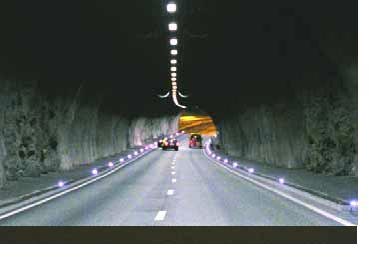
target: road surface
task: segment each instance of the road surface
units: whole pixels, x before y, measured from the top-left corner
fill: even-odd
[[[71,226],[89,226],[93,225],[114,226],[140,225],[147,226],[166,225],[164,226],[195,225],[225,226],[232,225],[292,225],[296,226],[307,225],[342,225],[335,221],[288,200],[279,195],[259,187],[243,179],[232,174],[207,158],[201,149],[188,149],[186,141],[182,141],[179,152],[157,150],[118,171],[113,174],[82,188],[40,205],[0,221],[0,225]]]

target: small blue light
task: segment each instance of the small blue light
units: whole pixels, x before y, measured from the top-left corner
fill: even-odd
[[[98,173],[98,170],[96,168],[92,170],[92,174],[95,175],[99,174]]]
[[[354,200],[350,201],[350,206],[355,207],[359,206],[358,205],[358,201],[357,200]]]

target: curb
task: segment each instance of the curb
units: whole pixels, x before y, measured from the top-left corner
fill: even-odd
[[[354,214],[357,214],[357,207],[353,207],[349,201],[336,197],[331,196],[319,191],[314,190],[300,185],[289,182],[283,182],[283,184],[312,195],[334,203],[339,205],[344,209],[349,211]],[[266,175],[262,173],[257,172],[253,172],[252,175],[264,178],[274,182],[279,182],[279,178],[278,178],[271,176]],[[228,165],[229,167],[230,168],[236,171],[250,175],[246,166],[244,166],[238,165],[237,168],[232,167],[232,165]],[[223,160],[226,155],[217,151],[213,147],[209,145],[209,149],[210,149],[212,153],[217,153],[217,156],[221,155]],[[210,157],[212,156],[206,151],[204,153]],[[231,162],[233,162],[231,158],[225,157]]]

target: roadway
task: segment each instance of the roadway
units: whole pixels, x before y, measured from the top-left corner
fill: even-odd
[[[321,225],[330,226],[342,225],[335,221],[308,209],[279,195],[259,187],[248,181],[232,174],[222,167],[209,160],[201,149],[188,149],[186,140],[181,140],[180,151],[163,151],[159,149],[110,175],[87,186],[0,221],[0,225],[52,226],[90,226],[94,225],[113,226],[151,226],[162,225],[169,226],[192,225],[213,226],[244,225],[302,226],[304,225],[317,226]]]

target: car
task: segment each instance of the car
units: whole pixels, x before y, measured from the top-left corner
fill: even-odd
[[[202,136],[199,134],[191,134],[189,140],[189,148],[202,148]]]
[[[163,143],[162,150],[173,149],[176,151],[178,151],[179,147],[179,143],[178,143],[177,139],[170,139],[168,140],[169,139],[163,141]]]
[[[158,140],[160,141],[157,142],[157,146],[160,148],[162,148],[164,144],[164,141],[168,139],[165,137],[162,138]]]

